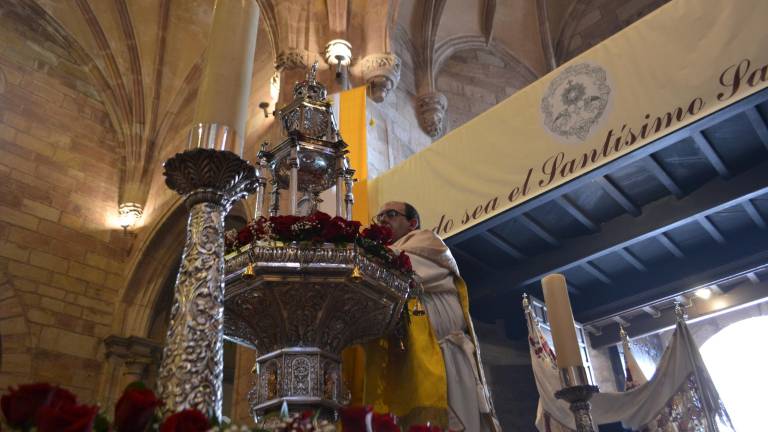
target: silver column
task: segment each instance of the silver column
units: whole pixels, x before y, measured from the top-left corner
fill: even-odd
[[[299,166],[298,153],[298,147],[294,146],[290,152],[290,159],[289,157],[288,162],[290,169],[289,191],[290,209],[290,215],[297,215],[298,189],[298,170]]]
[[[158,379],[158,389],[166,414],[193,407],[212,418],[221,419],[223,364],[223,314],[224,272],[224,218],[233,202],[254,191],[258,180],[255,168],[230,151],[196,148],[176,155],[164,163],[166,184],[184,197],[190,212],[182,261],[177,277],[169,327]]]

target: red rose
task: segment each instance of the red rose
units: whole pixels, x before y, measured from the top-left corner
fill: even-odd
[[[114,425],[117,431],[122,432],[144,432],[150,424],[156,407],[160,406],[161,402],[151,390],[142,388],[127,388],[115,406]]]
[[[9,393],[0,398],[0,404],[7,423],[13,428],[27,428],[32,426],[39,411],[42,407],[48,406],[71,405],[76,404],[76,397],[68,391],[51,385],[46,383],[39,383],[35,384],[21,385],[16,389],[11,388]]]
[[[372,406],[354,406],[352,407],[342,408],[340,411],[340,417],[342,425],[342,430],[345,432],[366,432],[366,417],[372,413]]]
[[[253,235],[249,226],[246,226],[239,231],[237,236],[237,240],[238,244],[242,246],[250,244],[253,240]]]
[[[336,216],[327,223],[321,235],[323,241],[334,243],[353,242],[359,231],[360,226],[360,222],[356,221],[349,221],[341,217]]]
[[[331,220],[331,216],[323,212],[317,211],[309,216],[308,215],[306,219],[313,223],[318,224],[322,228]]]
[[[270,218],[270,221],[273,226],[273,232],[277,238],[277,239],[286,242],[294,241],[292,229],[293,225],[300,220],[300,217],[292,215],[282,215],[280,216],[274,216]]]
[[[93,406],[66,404],[43,406],[39,411],[36,424],[38,432],[91,432],[98,412],[98,406]]]
[[[260,217],[252,221],[248,225],[250,228],[251,232],[256,239],[262,239],[267,238],[271,231],[270,221],[266,218],[260,215]]]
[[[400,252],[400,254],[395,258],[393,263],[395,268],[403,272],[410,272],[413,270],[411,261],[408,255],[404,252]]]
[[[443,431],[440,427],[428,424],[424,425],[414,425],[409,428],[408,432],[441,432]]]
[[[391,414],[386,414],[374,413],[372,421],[373,427],[373,432],[401,432],[400,428],[397,424],[397,417]]]
[[[160,432],[206,432],[211,426],[205,415],[196,409],[185,409],[166,418],[160,428]]]
[[[393,240],[393,235],[392,230],[388,227],[383,225],[373,224],[367,228],[362,231],[362,237],[369,240],[380,243],[386,246],[392,244]]]

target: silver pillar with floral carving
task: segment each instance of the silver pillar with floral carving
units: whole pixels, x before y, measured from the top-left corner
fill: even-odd
[[[166,415],[184,409],[195,408],[214,420],[221,418],[223,366],[224,218],[234,202],[257,190],[263,183],[255,168],[242,158],[248,105],[259,16],[259,10],[255,0],[232,1],[218,0],[215,4],[205,67],[195,109],[194,124],[189,134],[188,150],[177,154],[164,163],[164,172],[167,186],[180,194],[189,210],[185,244],[176,283],[168,331],[158,378],[158,391],[164,403],[163,410]]]

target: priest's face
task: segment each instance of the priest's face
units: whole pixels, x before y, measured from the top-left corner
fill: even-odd
[[[388,226],[392,230],[394,240],[396,241],[415,229],[417,223],[416,219],[409,220],[405,215],[405,204],[401,202],[387,202],[382,207],[376,217],[376,222],[382,225]]]

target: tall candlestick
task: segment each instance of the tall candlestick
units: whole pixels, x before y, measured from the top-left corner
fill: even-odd
[[[556,353],[557,366],[562,369],[573,367],[581,367],[583,364],[575,329],[573,317],[569,299],[565,277],[561,274],[549,274],[542,279],[542,285],[551,331]]]
[[[242,157],[249,96],[250,92],[259,16],[259,9],[254,0],[226,0],[216,2],[215,6],[204,74],[196,103],[193,123],[203,125],[216,125],[221,129],[229,129],[225,132],[217,132],[223,137],[211,143],[193,138],[190,144],[194,146],[230,151]]]

